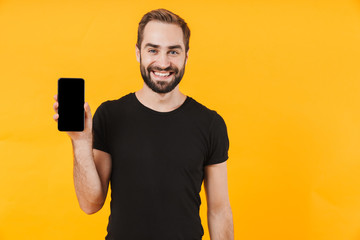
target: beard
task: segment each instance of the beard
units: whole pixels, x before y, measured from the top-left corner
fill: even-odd
[[[158,93],[168,93],[172,91],[180,82],[183,77],[185,70],[185,60],[183,66],[180,70],[175,66],[171,64],[170,66],[164,69],[163,69],[159,67],[150,65],[146,68],[143,65],[141,59],[141,55],[140,58],[140,69],[142,77],[146,85],[155,92]],[[153,71],[168,71],[172,72],[173,78],[170,82],[158,80],[154,80],[152,79],[150,73]]]

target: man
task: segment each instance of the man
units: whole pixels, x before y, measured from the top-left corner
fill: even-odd
[[[209,109],[179,91],[179,83],[183,76],[188,56],[190,31],[184,20],[177,15],[165,9],[158,9],[145,14],[139,24],[136,54],[144,84],[141,90],[127,95],[117,100],[107,101],[100,105],[92,119],[89,105],[85,102],[85,130],[81,132],[68,132],[73,144],[74,158],[74,183],[77,196],[81,209],[89,215],[101,210],[106,198],[109,182],[111,182],[111,211],[106,239],[127,240],[198,240],[202,238],[203,232],[199,212],[201,200],[199,194],[203,179],[207,199],[209,232],[212,240],[233,240],[232,213],[228,194],[226,162],[229,144],[225,122],[216,112]],[[54,108],[56,112],[58,107],[57,96]],[[54,114],[54,120],[58,120],[58,114]]]

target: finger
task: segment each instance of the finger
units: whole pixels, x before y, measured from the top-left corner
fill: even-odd
[[[57,111],[58,113],[58,102],[55,102],[53,105],[53,107],[56,113]]]
[[[59,117],[59,113],[58,115],[57,113],[53,115],[53,119],[57,122]]]
[[[85,115],[85,123],[86,127],[91,129],[92,127],[92,117],[90,107],[88,103],[86,103],[88,102],[84,103]]]
[[[54,98],[57,102],[58,97],[57,93],[55,96],[54,94]]]
[[[91,114],[91,110],[89,105],[86,101],[84,104],[84,106],[86,117],[86,118],[90,118],[91,120],[92,115]]]

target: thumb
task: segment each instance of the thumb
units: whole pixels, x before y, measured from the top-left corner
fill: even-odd
[[[88,103],[86,102],[84,103],[85,115],[85,121],[87,122],[91,122],[92,120],[92,116],[90,107]]]

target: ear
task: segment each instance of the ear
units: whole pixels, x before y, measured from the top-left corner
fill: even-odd
[[[186,57],[185,64],[186,66],[187,62],[189,54],[189,48],[187,52],[186,53]]]
[[[137,45],[138,44],[135,44],[136,56],[137,61],[140,63],[140,51]]]

